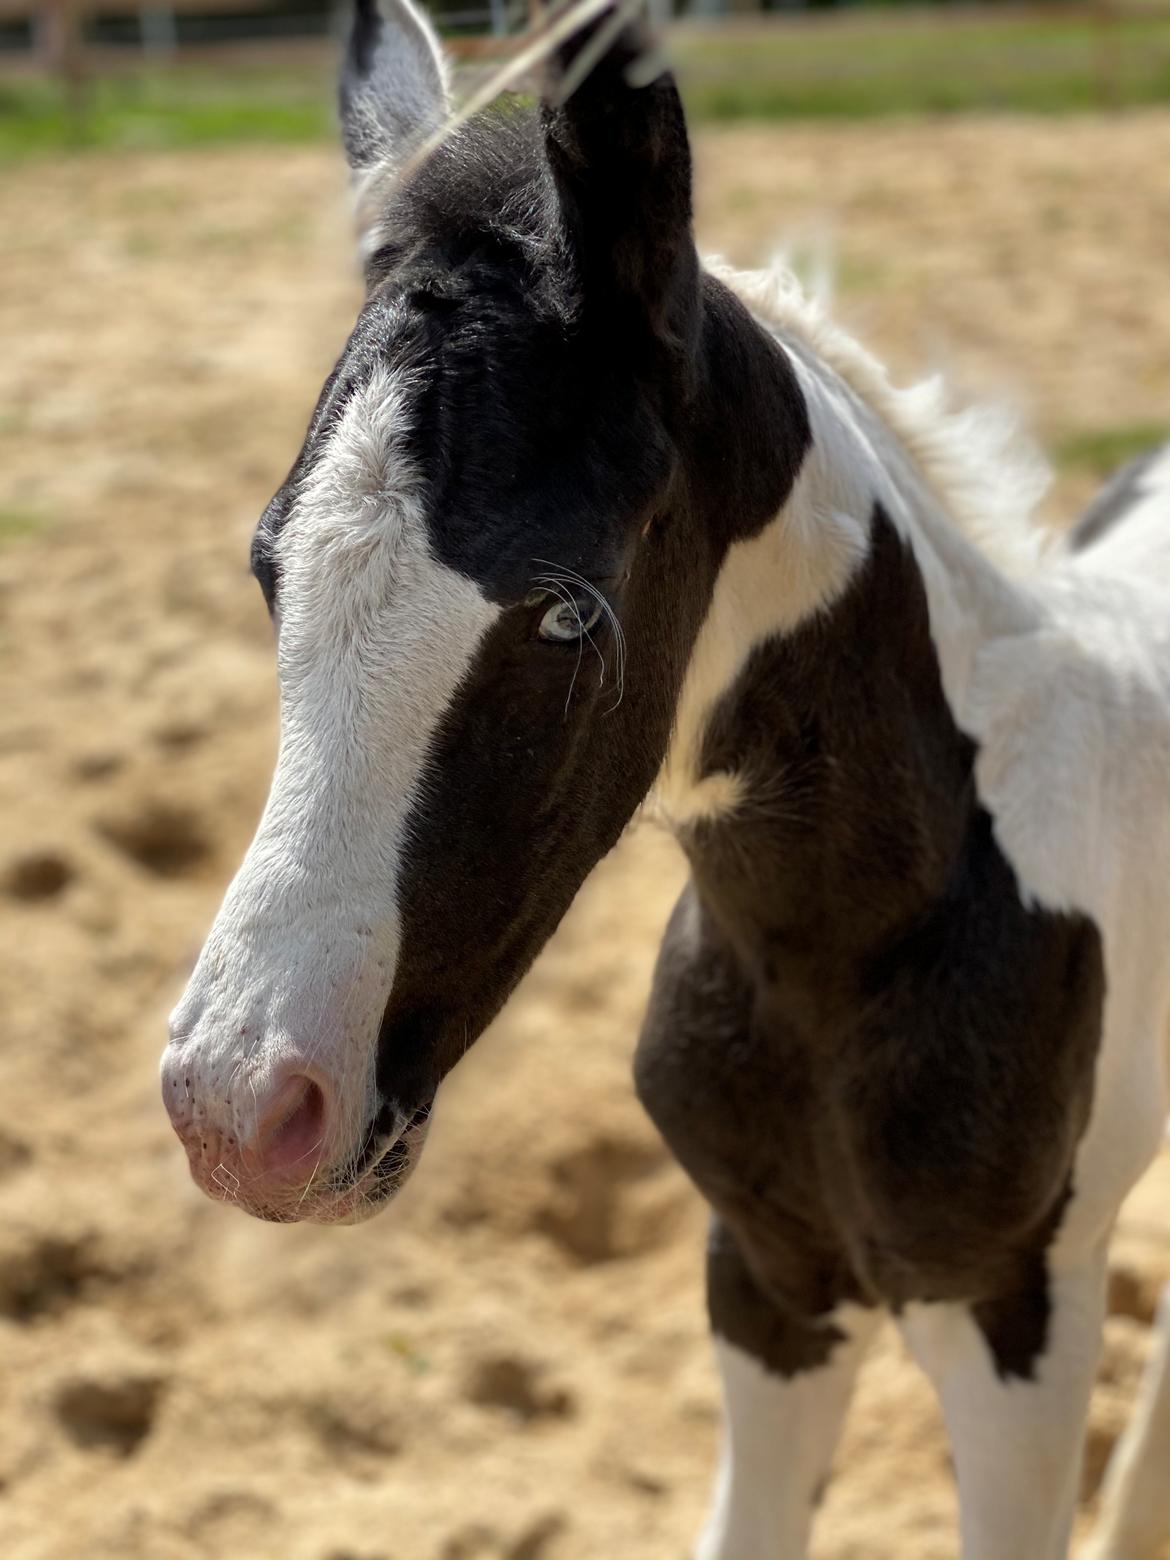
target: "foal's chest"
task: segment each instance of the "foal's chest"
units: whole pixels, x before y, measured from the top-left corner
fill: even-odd
[[[665,938],[637,1064],[640,1093],[674,1151],[734,1235],[765,1287],[814,1313],[848,1297],[899,1305],[911,1299],[978,1298],[1030,1283],[1069,1198],[1075,1153],[1088,1121],[1102,1025],[1104,974],[1100,932],[1086,917],[1049,912],[1028,902],[976,791],[976,745],[957,725],[942,686],[928,603],[915,554],[877,506],[866,561],[838,601],[794,631],[763,640],[709,714],[698,773],[737,777],[736,806],[692,826],[684,839],[694,874]]]
[[[702,906],[693,884],[679,903],[665,939],[638,1058],[639,1092],[678,1158],[725,1221],[766,1286],[804,1313],[818,1314],[849,1298],[898,1305],[913,1299],[980,1299],[1028,1283],[1062,1216],[1078,1142],[1089,1118],[1105,988],[1100,937],[1088,920],[1026,908],[984,816],[976,818],[950,889],[918,923],[877,952],[854,958],[778,933],[765,954],[736,948]]]

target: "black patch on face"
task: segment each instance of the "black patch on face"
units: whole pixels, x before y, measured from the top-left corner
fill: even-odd
[[[1112,477],[1069,533],[1068,544],[1073,552],[1086,551],[1109,533],[1145,496],[1142,479],[1158,459],[1166,453],[1166,446],[1159,446],[1143,453],[1129,462]]]
[[[761,645],[711,720],[702,770],[741,774],[746,797],[732,818],[696,825],[686,842],[694,879],[667,932],[637,1062],[638,1088],[651,1115],[724,1222],[761,1290],[782,1310],[813,1323],[841,1300],[864,1298],[896,1309],[913,1300],[968,1302],[1004,1375],[1027,1375],[1045,1345],[1048,1303],[1044,1256],[1065,1206],[1075,1151],[1088,1119],[1105,989],[1100,934],[1087,918],[1027,908],[974,788],[974,744],[957,728],[943,695],[922,582],[912,553],[879,508],[868,561],[840,602],[792,634]],[[711,1310],[726,1323],[730,1301],[715,1294]]]
[[[562,109],[487,115],[441,148],[394,198],[368,271],[370,293],[345,351],[321,396],[301,454],[258,529],[253,562],[271,603],[280,597],[273,543],[350,399],[387,366],[410,386],[410,448],[435,557],[473,580],[502,611],[437,732],[407,834],[398,892],[404,939],[380,1037],[378,1080],[387,1119],[430,1102],[440,1081],[496,1012],[555,927],[590,869],[613,844],[650,786],[665,753],[681,680],[727,547],[768,523],[785,503],[810,441],[807,412],[786,355],[724,287],[700,273],[690,227],[690,157],[677,93],[668,78],[637,92],[627,87],[621,48]],[[625,684],[618,701],[612,628],[603,621],[582,646],[546,645],[537,636],[540,619],[556,598],[532,599],[549,565],[574,571],[602,592],[626,635]]]
[[[789,492],[809,440],[804,407],[782,354],[720,286],[708,281],[703,287],[698,387],[677,436],[654,443],[651,465],[633,449],[617,461],[602,426],[583,418],[596,437],[574,459],[595,461],[556,502],[537,499],[561,478],[537,457],[520,465],[514,512],[527,516],[521,532],[481,501],[497,540],[491,549],[471,526],[473,494],[450,483],[445,515],[457,517],[442,545],[448,560],[474,572],[489,595],[502,602],[531,584],[534,556],[566,562],[602,588],[625,632],[625,678],[618,701],[612,628],[603,620],[582,647],[543,644],[535,629],[549,602],[509,604],[489,634],[434,743],[424,796],[411,818],[400,895],[405,938],[383,1028],[378,1085],[405,1110],[429,1095],[495,1013],[564,914],[587,872],[615,842],[662,765],[685,668],[728,544],[771,520]],[[763,404],[777,432],[766,451],[737,425],[749,423]],[[629,415],[653,426],[655,390],[650,389]],[[602,357],[608,377],[621,349],[616,338]]]

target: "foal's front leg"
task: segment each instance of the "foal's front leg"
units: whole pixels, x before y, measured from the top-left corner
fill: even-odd
[[[1170,1287],[1162,1297],[1155,1337],[1155,1347],[1130,1424],[1114,1454],[1106,1482],[1099,1521],[1086,1553],[1086,1560],[1149,1560],[1170,1543]]]
[[[758,1286],[726,1227],[715,1220],[708,1257],[708,1303],[724,1391],[726,1419],[720,1465],[711,1514],[696,1551],[696,1560],[802,1560],[807,1551],[813,1516],[829,1476],[834,1452],[859,1365],[877,1324],[877,1313],[846,1305],[825,1316],[803,1318],[777,1306]]]
[[[979,1321],[967,1305],[915,1304],[906,1309],[900,1325],[910,1349],[931,1378],[940,1399],[955,1462],[959,1489],[963,1560],[1066,1560],[1079,1487],[1086,1416],[1099,1355],[1104,1315],[1105,1267],[1103,1253],[1077,1267],[1058,1270],[1031,1295],[1016,1295],[980,1309]],[[1046,1327],[1035,1323],[1046,1302],[1048,1306]]]

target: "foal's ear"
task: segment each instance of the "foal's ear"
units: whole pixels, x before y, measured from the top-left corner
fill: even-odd
[[[698,264],[692,235],[691,160],[684,114],[674,78],[661,62],[652,33],[640,20],[622,23],[616,6],[572,37],[558,52],[544,100],[543,121],[547,154],[560,195],[564,221],[582,273],[587,303],[597,293],[635,298],[658,328],[684,332],[697,309]]]
[[[443,123],[448,111],[447,68],[440,46],[431,25],[412,0],[383,0],[384,16],[377,0],[355,0],[354,17],[339,84],[339,101],[343,141],[350,166],[357,172],[382,164],[398,166]]]

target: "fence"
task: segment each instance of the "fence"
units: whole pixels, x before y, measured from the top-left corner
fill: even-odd
[[[927,11],[888,6],[870,10],[853,4],[840,10],[808,12],[800,0],[650,0],[661,17],[683,3],[696,20],[694,34],[715,24],[725,63],[739,39],[744,46],[733,67],[746,80],[767,61],[752,59],[752,39],[783,25],[786,37],[798,38],[841,25],[843,31],[876,30],[888,37],[925,29],[959,38],[964,28],[984,25],[991,19],[1025,35],[1056,38],[1073,23],[1092,54],[1092,80],[1096,102],[1107,107],[1122,100],[1126,25],[1170,23],[1170,7],[1165,0],[1095,0],[1041,7],[940,5]],[[322,38],[341,18],[317,0],[270,0],[0,0],[0,23],[29,22],[33,41],[26,60],[59,78],[75,114],[82,113],[87,78],[110,64],[110,51],[101,48],[93,24],[98,17],[107,30],[113,18],[122,24],[122,39],[132,38],[138,49],[118,51],[123,59],[142,53],[155,60],[183,58],[190,38],[218,38],[225,51],[228,40],[272,38],[279,27],[285,36],[291,18]],[[542,24],[545,0],[454,0],[448,10],[438,0],[437,17],[452,53],[473,60],[508,53]],[[703,44],[691,49],[693,76],[703,77]],[[765,18],[762,6],[777,5],[785,20],[775,11]],[[852,47],[847,37],[841,37],[841,50]],[[1164,96],[1170,100],[1170,70]],[[711,69],[727,69],[716,60]]]

